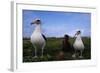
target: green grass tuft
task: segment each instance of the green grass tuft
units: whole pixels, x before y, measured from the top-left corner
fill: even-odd
[[[45,45],[44,53],[44,57],[42,58],[40,57],[41,53],[41,49],[38,49],[38,58],[34,58],[34,48],[29,39],[23,39],[23,62],[34,62],[49,61],[57,61],[58,60],[59,62],[60,59],[57,58],[61,56],[59,56],[59,52],[61,52],[62,48],[62,39],[60,38],[47,38],[46,47]],[[72,58],[72,52],[68,52],[64,53],[64,59],[61,60],[79,60],[87,59],[91,59],[91,39],[87,37],[82,38],[83,40],[84,46],[85,44],[85,49],[83,53],[84,58],[80,59],[78,58],[74,59],[76,58]],[[71,38],[69,40],[71,44],[72,46],[73,44],[75,39]]]

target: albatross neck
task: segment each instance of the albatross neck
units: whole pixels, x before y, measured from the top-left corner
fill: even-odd
[[[81,39],[81,34],[80,34],[78,35],[77,35],[76,39]]]
[[[36,23],[35,32],[41,32],[41,28],[40,24],[37,25]]]

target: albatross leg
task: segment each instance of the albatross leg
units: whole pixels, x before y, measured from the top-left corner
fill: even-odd
[[[71,56],[74,58],[76,58],[76,53],[77,55],[76,50],[75,48],[75,53]]]
[[[41,58],[43,58],[44,49],[45,45],[43,45],[42,50]]]
[[[43,46],[42,51],[41,58],[43,58],[43,54],[44,48]]]
[[[80,50],[80,54],[79,58],[83,58],[82,54],[83,52],[83,50]]]
[[[35,50],[35,54],[34,58],[37,58],[37,50],[35,46],[34,45]]]

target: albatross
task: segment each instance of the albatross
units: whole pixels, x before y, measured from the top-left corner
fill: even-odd
[[[37,50],[38,48],[42,50],[41,55],[42,58],[43,56],[43,51],[46,44],[46,37],[42,34],[41,29],[41,20],[37,18],[31,22],[31,26],[32,25],[34,24],[35,26],[35,28],[31,36],[31,42],[33,45],[35,49],[35,56],[33,57],[37,58]]]
[[[84,49],[84,45],[81,37],[81,31],[80,30],[76,32],[75,36],[76,38],[74,43],[73,46],[75,50],[75,54],[72,55],[72,57],[76,57],[76,52],[79,51],[80,51],[80,53],[79,58],[83,58],[82,54]]]

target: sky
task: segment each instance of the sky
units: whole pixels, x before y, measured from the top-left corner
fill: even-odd
[[[30,37],[32,34],[34,30],[35,26],[30,24],[35,18],[40,18],[42,23],[41,25],[42,29],[42,33],[47,37],[62,37],[66,34],[73,37],[76,32],[76,31],[80,30],[82,32],[81,35],[84,36],[89,36],[87,37],[91,36],[91,13],[74,12],[61,12],[51,11],[47,11],[31,10],[23,10],[23,14],[22,12],[23,18],[23,37]]]

